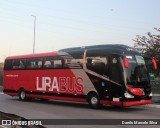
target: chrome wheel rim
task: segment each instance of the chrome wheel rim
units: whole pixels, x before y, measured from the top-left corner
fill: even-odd
[[[98,100],[96,97],[92,97],[91,100],[91,104],[97,104]]]
[[[20,97],[21,95],[21,99],[25,99],[25,93],[26,92],[22,91]]]

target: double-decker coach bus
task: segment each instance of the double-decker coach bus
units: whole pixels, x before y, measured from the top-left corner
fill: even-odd
[[[103,105],[123,106],[127,106],[142,105],[151,103],[152,96],[149,75],[145,65],[145,62],[143,57],[131,47],[124,45],[97,45],[95,46],[91,46],[63,49],[56,52],[26,55],[16,56],[11,56],[6,58],[4,68],[4,74],[3,81],[4,93],[13,96],[19,96],[19,100],[33,99],[31,98],[46,99],[63,100],[67,101],[88,102],[92,108],[97,108]]]

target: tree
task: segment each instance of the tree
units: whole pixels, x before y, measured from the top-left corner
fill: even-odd
[[[135,42],[134,45],[135,49],[139,52],[144,56],[150,58],[155,58],[157,61],[158,69],[156,70],[154,70],[152,64],[151,66],[149,62],[148,64],[149,60],[146,64],[147,68],[149,71],[149,72],[154,74],[155,76],[160,78],[160,33],[160,28],[154,28],[154,30],[157,30],[155,31],[159,33],[159,34],[152,34],[149,32],[148,31],[147,36],[142,36],[138,35],[137,34],[136,39],[132,40]]]
[[[153,57],[157,59],[158,60],[160,60],[160,32],[160,28],[154,28],[159,34],[155,35],[150,33],[149,31],[147,34],[147,36],[142,36],[138,35],[137,34],[136,39],[132,40],[135,42],[134,45],[134,46],[137,50],[138,51],[143,55],[147,57],[151,57],[151,58]]]

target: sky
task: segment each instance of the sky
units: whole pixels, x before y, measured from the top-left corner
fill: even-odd
[[[0,0],[0,62],[3,62],[7,56],[15,55],[28,54],[33,53],[34,22],[35,18],[32,15],[36,16],[35,43],[35,53],[39,53],[55,51],[64,48],[82,46],[105,44],[123,44],[133,46],[134,42],[133,39],[135,39],[137,35],[145,36],[147,32],[155,33],[154,27],[160,28],[160,0]]]

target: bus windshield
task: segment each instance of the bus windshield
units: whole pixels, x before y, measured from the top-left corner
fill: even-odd
[[[149,77],[147,69],[145,65],[145,62],[143,57],[138,55],[129,55],[125,56],[128,58],[129,67],[127,68],[125,68],[125,73],[127,77],[127,85],[130,85],[135,87],[137,86],[141,86],[148,85],[149,81]]]

